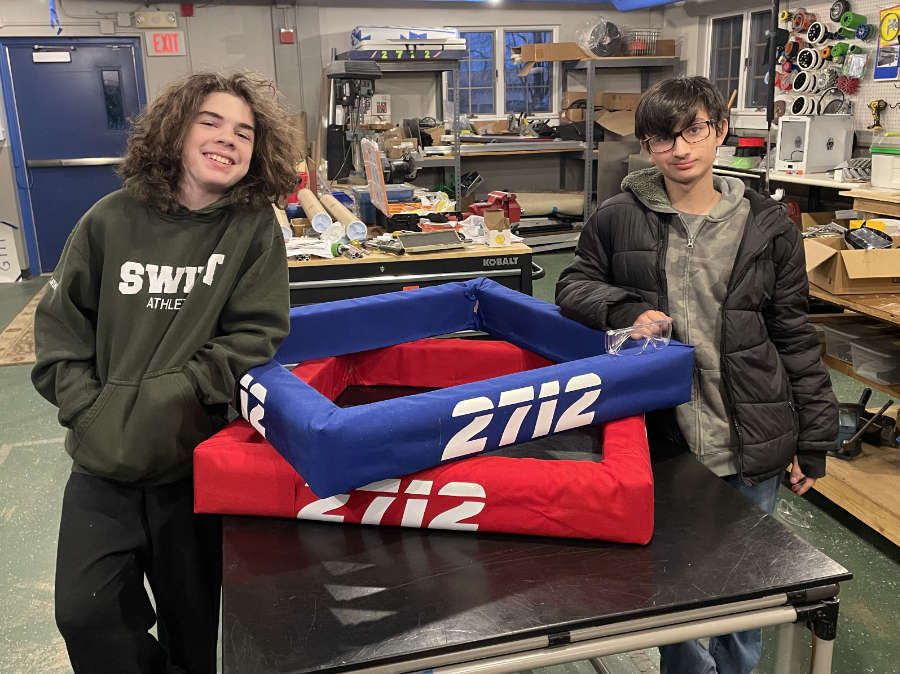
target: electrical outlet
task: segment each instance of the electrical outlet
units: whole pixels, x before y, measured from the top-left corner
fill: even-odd
[[[167,11],[135,11],[133,15],[134,19],[134,25],[136,28],[149,29],[169,29],[177,27],[177,21],[175,12]]]

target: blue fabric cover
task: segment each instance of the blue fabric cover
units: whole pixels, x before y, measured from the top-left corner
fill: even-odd
[[[604,333],[587,328],[560,315],[558,307],[511,290],[485,278],[464,282],[291,309],[291,333],[272,362],[251,370],[241,380],[241,411],[322,498],[354,489],[374,481],[400,476],[465,456],[587,424],[596,424],[690,401],[694,348],[673,342],[666,349],[637,356],[606,356]],[[558,362],[556,365],[406,397],[341,409],[280,365],[371,349],[465,329],[482,330]]]

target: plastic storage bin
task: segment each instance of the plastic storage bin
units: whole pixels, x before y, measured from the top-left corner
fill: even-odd
[[[859,340],[868,340],[880,337],[891,332],[892,328],[882,323],[861,319],[859,320],[843,320],[830,323],[821,323],[826,335],[825,342],[825,351],[827,355],[849,364],[853,362],[851,344]]]
[[[366,223],[372,225],[376,224],[376,207],[372,204],[368,186],[356,186],[352,188],[358,205],[358,216]],[[410,202],[413,198],[415,188],[413,185],[403,183],[385,185],[388,203]]]
[[[900,189],[900,135],[893,135],[898,132],[890,132],[886,134],[875,134],[872,139],[871,150],[872,167],[871,172],[871,183],[873,187],[892,189]]]
[[[857,374],[880,384],[887,385],[900,384],[900,333],[898,333],[860,342],[855,342],[851,344],[853,370]]]

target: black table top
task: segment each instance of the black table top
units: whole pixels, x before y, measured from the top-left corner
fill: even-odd
[[[309,672],[375,665],[409,657],[559,632],[632,618],[747,599],[849,580],[849,571],[798,538],[686,454],[655,464],[656,518],[654,539],[646,546],[482,533],[448,532],[231,516],[224,521],[224,662],[227,672]]]

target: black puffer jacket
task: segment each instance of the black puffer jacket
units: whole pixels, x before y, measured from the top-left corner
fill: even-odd
[[[752,484],[782,472],[795,454],[806,477],[824,476],[826,451],[835,444],[838,422],[837,407],[827,371],[821,362],[819,341],[807,317],[808,282],[800,230],[786,217],[782,205],[747,189],[745,195],[751,206],[722,309],[723,315],[720,346],[722,382],[726,411],[736,434],[735,462],[742,480]],[[604,202],[585,227],[576,250],[575,260],[561,275],[556,288],[556,300],[564,315],[597,329],[610,329],[631,326],[639,315],[650,308],[668,312],[668,302],[665,263],[672,214],[652,211],[627,191]],[[648,418],[649,435],[686,446],[671,414]]]

